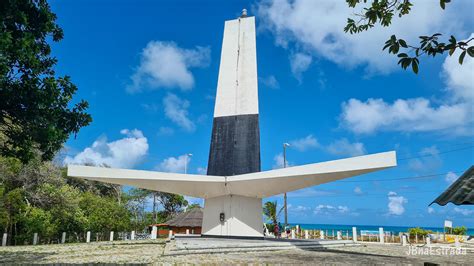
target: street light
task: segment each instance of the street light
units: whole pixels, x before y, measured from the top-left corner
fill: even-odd
[[[185,154],[185,158],[184,169],[184,173],[187,174],[187,170],[188,158],[194,155],[190,153],[186,153],[188,154]]]
[[[287,202],[287,194],[285,191],[284,196],[284,211],[285,231],[288,224],[288,219]],[[288,143],[283,143],[283,168],[286,168],[287,164],[286,157],[286,148],[290,146],[290,144]]]

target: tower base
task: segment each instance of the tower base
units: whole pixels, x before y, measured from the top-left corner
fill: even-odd
[[[203,213],[202,236],[234,238],[263,238],[262,200],[261,198],[247,197],[235,195],[227,195],[206,199],[205,201]]]

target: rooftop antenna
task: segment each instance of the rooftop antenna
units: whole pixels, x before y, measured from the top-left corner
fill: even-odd
[[[242,11],[241,16],[241,18],[243,18],[247,17],[247,9],[244,8]]]

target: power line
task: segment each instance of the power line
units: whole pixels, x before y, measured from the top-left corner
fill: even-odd
[[[431,154],[427,154],[419,156],[407,157],[398,159],[398,161],[402,161],[410,159],[421,158],[435,156],[448,153],[464,150],[470,149],[474,148],[474,145],[470,146],[469,146],[461,148],[449,150],[439,152]]]
[[[388,197],[388,193],[369,193],[355,194],[341,193],[343,194],[335,195],[300,195],[302,196],[295,195],[291,195],[292,198],[302,198],[327,197],[338,197],[342,198],[349,197],[362,197],[360,198],[367,197]],[[406,194],[414,194],[431,193],[440,194],[444,191],[437,191],[431,190],[429,191],[409,191],[401,193],[401,194],[405,195]],[[393,196],[403,196],[398,194]]]
[[[451,172],[449,172],[445,173],[433,174],[421,176],[403,177],[399,178],[383,179],[362,180],[357,180],[341,181],[338,182],[342,183],[350,183],[369,182],[378,181],[378,182],[403,180],[418,179],[420,179],[432,177],[445,175]],[[452,173],[461,173],[465,171],[463,171],[455,171]]]

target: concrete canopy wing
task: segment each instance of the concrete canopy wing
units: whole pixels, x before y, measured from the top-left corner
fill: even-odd
[[[396,151],[392,151],[381,153],[368,155],[349,158],[305,165],[285,168],[274,170],[228,177],[227,182],[228,193],[245,196],[262,198],[317,185],[355,176],[380,170],[396,166]]]
[[[342,179],[396,166],[396,155],[394,151],[350,158],[268,171],[226,177],[169,173],[146,171],[70,165],[68,169],[68,176],[76,177],[120,185],[127,185],[152,190],[203,198],[211,198],[226,195],[239,195],[249,197],[262,198]]]
[[[132,186],[144,189],[185,195],[194,197],[207,198],[223,195],[225,194],[225,178],[220,176],[212,176],[183,174],[169,173],[150,171],[118,169],[99,167],[68,165],[68,176],[114,184]]]

